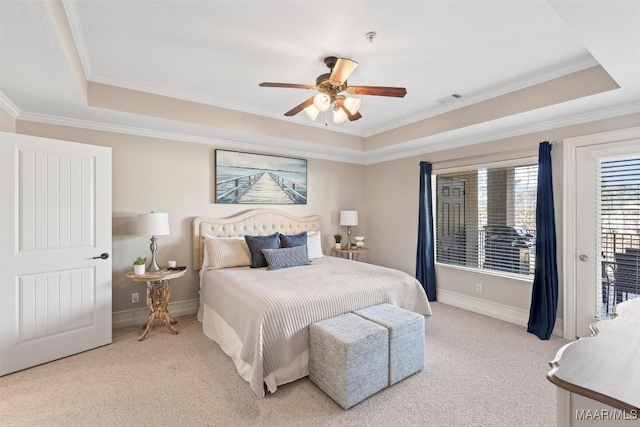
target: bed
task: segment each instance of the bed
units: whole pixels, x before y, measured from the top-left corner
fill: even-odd
[[[324,256],[316,250],[309,265],[272,270],[245,266],[222,268],[211,266],[206,251],[205,240],[228,239],[232,242],[243,241],[243,235],[265,236],[277,232],[288,235],[306,232],[321,242],[320,217],[314,216],[299,218],[273,209],[259,209],[246,212],[235,217],[220,219],[197,217],[193,219],[193,238],[194,268],[200,271],[200,307],[197,318],[203,323],[203,332],[211,339],[233,360],[239,375],[249,383],[253,392],[262,397],[266,391],[275,392],[277,387],[308,375],[308,326],[317,321],[362,308],[386,302],[428,316],[432,314],[423,288],[417,280],[404,272],[340,258]],[[309,242],[309,255],[316,244]]]

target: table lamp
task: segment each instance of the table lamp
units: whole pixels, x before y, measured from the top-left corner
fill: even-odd
[[[345,210],[340,212],[340,226],[347,226],[347,230],[348,240],[346,248],[349,249],[351,248],[351,226],[358,226],[358,211]]]
[[[168,215],[167,213],[158,213],[153,212],[145,214],[138,214],[137,219],[137,234],[142,235],[151,236],[151,241],[150,248],[152,255],[151,262],[148,271],[157,271],[161,270],[156,261],[155,253],[157,249],[156,236],[166,235],[170,235]]]

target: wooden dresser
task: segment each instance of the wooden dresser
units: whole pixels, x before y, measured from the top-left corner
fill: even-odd
[[[548,379],[558,387],[558,426],[640,426],[640,298],[616,305],[616,318],[595,322],[591,327],[593,336],[569,343],[559,350],[555,359],[550,364],[553,368],[548,374]]]

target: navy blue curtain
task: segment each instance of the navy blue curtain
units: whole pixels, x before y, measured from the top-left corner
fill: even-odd
[[[551,154],[551,144],[547,141],[540,143],[539,152],[536,217],[535,273],[532,292],[532,298],[527,331],[536,335],[541,339],[548,340],[552,333],[556,318],[558,294],[558,279],[556,259],[556,235],[554,211]]]
[[[431,177],[432,165],[426,162],[420,162],[419,218],[418,231],[418,238],[416,264],[416,278],[422,285],[429,301],[436,301],[436,284],[435,271],[433,218]]]

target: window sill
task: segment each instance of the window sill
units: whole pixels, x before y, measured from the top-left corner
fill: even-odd
[[[485,269],[481,269],[449,264],[435,262],[436,267],[442,267],[450,269],[467,271],[469,272],[491,276],[496,276],[510,279],[520,281],[525,283],[532,284],[533,282],[533,275],[529,277],[525,277],[521,275],[513,274],[491,270]]]

